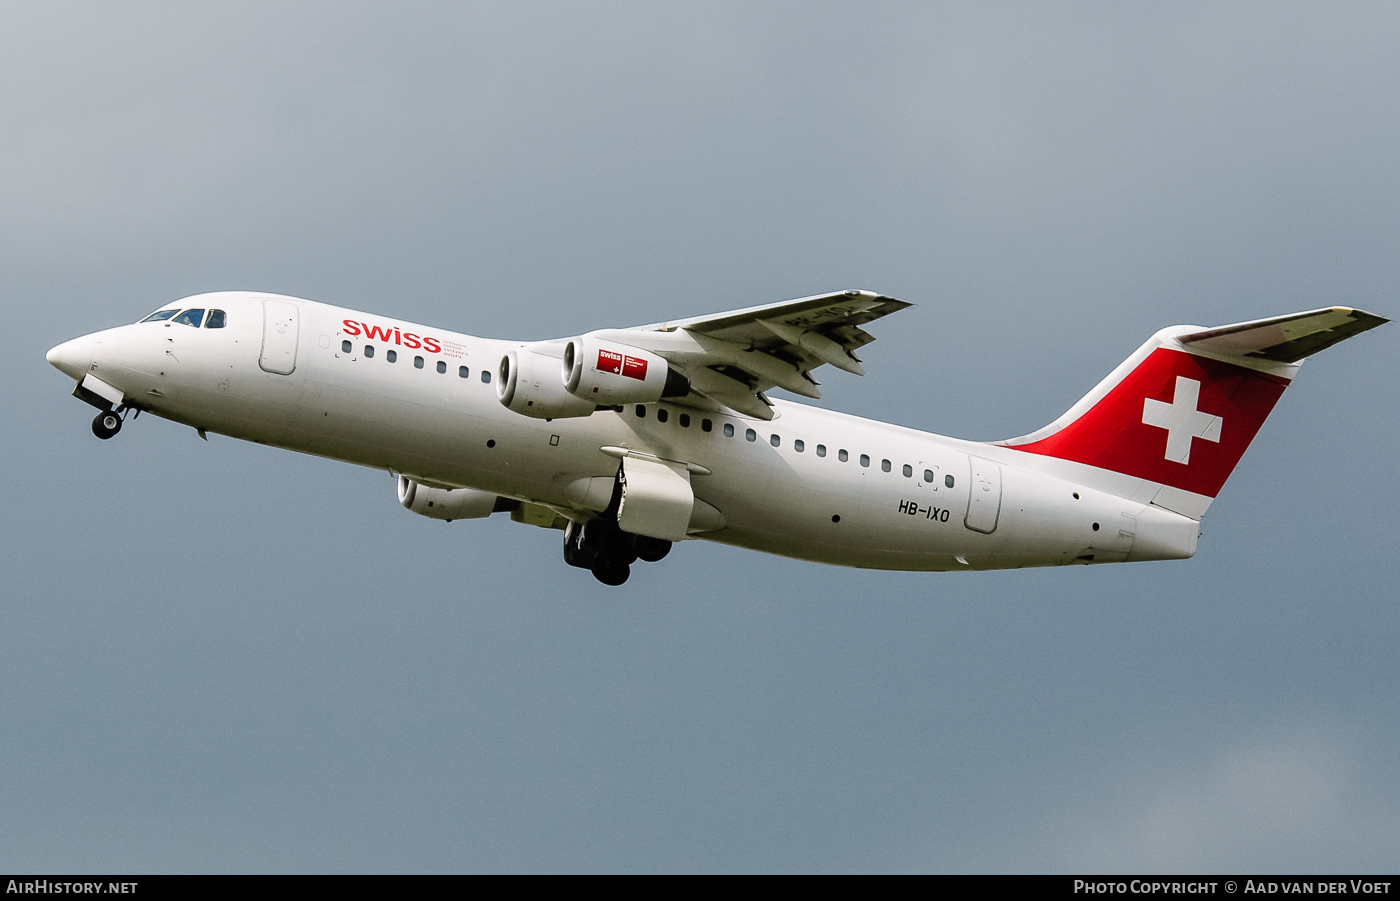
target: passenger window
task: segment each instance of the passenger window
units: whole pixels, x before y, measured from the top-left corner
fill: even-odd
[[[688,428],[691,423],[690,415],[682,413],[678,418],[679,425],[684,428]]]
[[[436,365],[436,371],[440,374],[445,374],[447,370],[447,364],[443,361],[438,361]]]
[[[924,482],[928,483],[932,483],[934,480],[934,473],[930,470],[926,469],[923,474],[923,478]]]
[[[374,354],[374,347],[368,344],[364,346],[364,356],[367,358],[373,358]]]
[[[946,487],[950,488],[954,487],[954,477],[951,475],[945,475],[944,483]]]
[[[861,467],[868,467],[870,464],[870,457],[865,454],[861,454],[859,460]]]
[[[667,422],[669,417],[668,410],[659,407],[656,414],[658,422],[663,423]]]
[[[395,350],[391,349],[386,352],[386,358],[387,362],[392,363],[396,362],[397,358],[397,354]]]
[[[202,322],[205,311],[204,309],[191,309],[183,312],[173,320],[175,323],[190,326],[195,328],[199,328]]]
[[[913,473],[912,466],[905,463],[902,468],[903,476],[907,478],[912,477]]]
[[[819,444],[816,448],[816,455],[819,457],[825,457],[827,450],[825,444]]]
[[[799,453],[802,453],[805,449],[805,444],[803,440],[799,439],[794,441],[794,450]]]
[[[747,441],[752,442],[756,441],[756,432],[752,429],[747,429],[745,435]]]
[[[702,431],[707,433],[712,431],[713,424],[711,420],[707,418],[701,420],[701,427]]]
[[[732,423],[725,423],[723,426],[723,434],[727,437],[734,438],[735,430]]]
[[[342,349],[342,353],[348,354],[352,352],[353,346],[351,341],[347,340],[343,340],[341,345]]]
[[[469,377],[469,368],[466,366],[459,366],[459,378],[465,379]]]
[[[840,449],[838,452],[838,458],[840,462],[847,462],[849,459],[849,455],[846,449]]]
[[[773,447],[779,447],[781,444],[781,439],[779,435],[773,434],[770,438],[770,442]]]
[[[635,413],[638,418],[645,418],[646,414],[646,409],[644,405],[638,404],[635,408]]]
[[[215,309],[209,311],[208,317],[204,327],[210,329],[225,328],[225,311]]]
[[[167,320],[176,315],[180,310],[176,308],[156,312],[144,318],[141,322],[154,322]]]
[[[424,369],[424,358],[420,356],[415,356],[414,361],[414,367],[418,369]]]
[[[483,383],[489,384],[491,381],[491,372],[487,369],[483,369],[480,374],[480,378]]]
[[[881,467],[884,472],[891,472],[891,462],[887,459],[883,459],[882,462]]]

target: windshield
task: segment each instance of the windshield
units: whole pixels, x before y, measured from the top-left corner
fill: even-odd
[[[173,320],[175,323],[187,325],[195,328],[199,328],[202,322],[204,314],[204,309],[189,309],[182,313]]]
[[[139,321],[144,322],[151,322],[167,320],[174,316],[180,311],[177,308],[158,311]]]

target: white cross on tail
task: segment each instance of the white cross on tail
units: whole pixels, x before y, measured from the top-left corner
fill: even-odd
[[[1148,398],[1144,400],[1143,424],[1167,430],[1165,460],[1188,465],[1193,437],[1217,443],[1221,440],[1222,418],[1197,410],[1201,382],[1197,380],[1177,375],[1174,398],[1171,404]]]

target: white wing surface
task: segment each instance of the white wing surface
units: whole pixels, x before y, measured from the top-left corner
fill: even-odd
[[[858,375],[864,374],[855,351],[874,340],[861,326],[912,305],[868,291],[848,290],[734,311],[638,327],[594,332],[594,336],[649,350],[666,359],[669,365],[689,380],[691,390],[685,401],[703,407],[721,406],[768,421],[774,415],[764,392],[777,386],[812,399],[821,395],[811,371],[827,364]]]

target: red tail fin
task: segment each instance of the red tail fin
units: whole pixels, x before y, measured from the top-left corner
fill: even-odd
[[[1375,315],[1343,308],[1332,308],[1205,330],[1181,326],[1161,331],[1055,423],[1033,434],[1003,443],[1018,450],[1093,466],[1211,498],[1216,496],[1297,370],[1302,358],[1387,321]]]
[[[1015,445],[1018,450],[1066,459],[1134,476],[1211,497],[1216,496],[1288,384],[1288,378],[1159,346],[1087,411],[1051,435],[1026,444]]]

